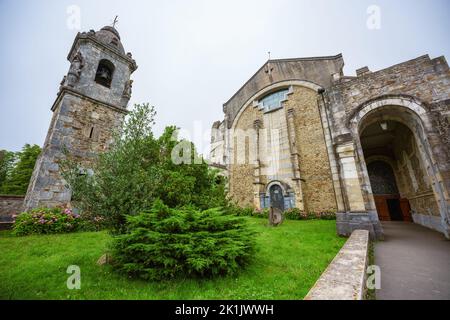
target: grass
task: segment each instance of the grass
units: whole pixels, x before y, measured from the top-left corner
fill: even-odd
[[[48,235],[17,237],[6,231],[0,232],[0,299],[302,299],[306,294],[345,242],[345,239],[336,236],[335,221],[316,220],[308,221],[286,221],[280,226],[275,228],[266,226],[266,220],[254,218],[248,218],[250,224],[257,232],[258,251],[252,264],[237,275],[212,279],[182,279],[159,282],[148,282],[128,278],[113,271],[110,266],[98,266],[96,262],[106,249],[111,237],[105,232],[89,232],[55,235]],[[67,275],[66,270],[69,265],[78,265],[81,270],[81,290],[69,290],[66,286]]]

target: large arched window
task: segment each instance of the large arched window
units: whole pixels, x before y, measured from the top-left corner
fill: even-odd
[[[261,109],[263,109],[265,113],[266,112],[270,111],[275,110],[282,107],[281,103],[285,100],[287,99],[287,94],[289,93],[289,89],[286,88],[275,92],[270,93],[259,100],[258,103]]]
[[[397,194],[399,193],[394,173],[390,165],[383,161],[375,161],[368,164],[367,166],[369,177],[371,183],[372,189],[373,194],[379,195],[388,194]]]
[[[106,87],[110,88],[113,75],[115,67],[114,66],[109,60],[103,59],[102,59],[99,63],[95,78],[95,81],[100,84]]]

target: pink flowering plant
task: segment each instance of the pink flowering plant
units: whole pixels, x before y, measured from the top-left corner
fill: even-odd
[[[324,211],[319,213],[319,218],[323,220],[336,220],[336,213],[331,211]]]
[[[335,213],[330,211],[318,212],[306,212],[301,210],[297,208],[291,208],[287,210],[286,210],[284,214],[285,214],[285,218],[291,220],[313,220],[317,219],[326,220],[334,220],[336,219],[336,215]]]
[[[44,234],[63,233],[77,231],[81,229],[83,222],[80,215],[67,208],[58,208],[37,208],[28,212],[24,212],[18,215],[13,217],[15,219],[13,229],[13,234],[20,236],[34,234]]]
[[[300,210],[299,208],[289,208],[284,211],[284,215],[285,219],[290,220],[335,220],[336,216],[335,212],[330,211],[316,212]],[[253,209],[252,207],[248,207],[242,208],[235,204],[231,205],[227,208],[230,213],[239,216],[248,216],[262,218],[268,218],[270,209],[269,208],[259,209]]]

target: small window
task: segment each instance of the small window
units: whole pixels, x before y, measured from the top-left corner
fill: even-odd
[[[95,141],[93,142],[98,141],[99,133],[98,128],[95,126],[94,126],[88,125],[90,126],[86,126],[84,130],[84,134],[87,139],[88,140]]]
[[[113,74],[114,70],[114,65],[109,61],[105,59],[104,59],[100,61],[96,74],[95,79],[96,82],[106,87],[110,88]]]
[[[117,38],[113,38],[110,43],[115,46],[117,47],[119,42],[118,43],[118,39]]]
[[[264,97],[260,100],[259,99],[259,104],[260,106],[265,112],[281,108],[281,102],[285,100],[286,100],[286,96],[289,91],[288,89],[282,89],[284,90],[277,91],[269,94]]]

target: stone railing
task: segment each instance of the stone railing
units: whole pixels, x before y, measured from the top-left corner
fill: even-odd
[[[367,230],[355,230],[342,248],[306,296],[304,300],[363,300],[365,295],[365,277],[368,258],[369,240],[369,234]]]
[[[9,228],[12,224],[13,218],[11,217],[15,214],[18,214],[22,212],[22,209],[24,200],[24,196],[6,195],[0,195],[0,229],[5,229]]]

